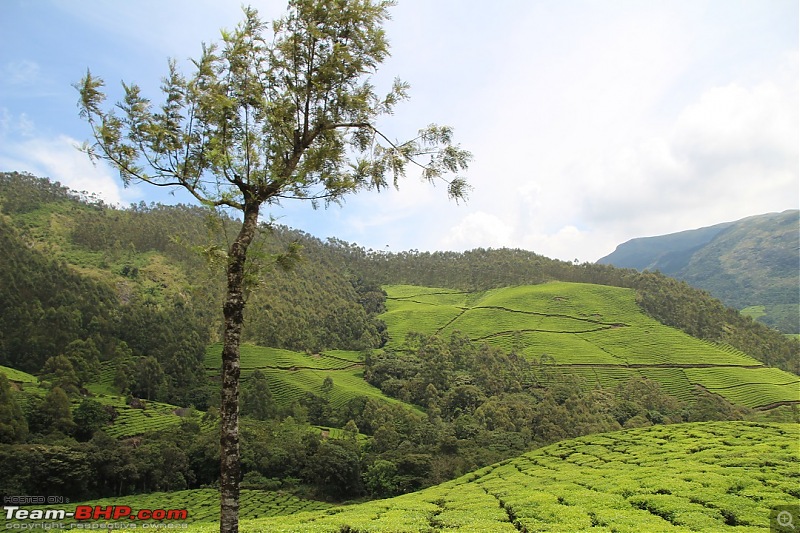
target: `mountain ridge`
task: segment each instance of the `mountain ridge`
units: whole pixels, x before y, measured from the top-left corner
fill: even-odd
[[[621,244],[610,254],[598,260],[597,263],[642,271],[658,271],[668,276],[685,281],[695,287],[706,290],[726,304],[750,314],[764,323],[785,333],[800,333],[799,313],[800,293],[798,289],[800,277],[800,234],[798,230],[799,210],[786,211],[752,216],[735,221],[658,236],[635,238]]]

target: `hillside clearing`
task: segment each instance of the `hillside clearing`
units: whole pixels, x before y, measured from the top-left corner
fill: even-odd
[[[481,341],[508,351],[514,350],[533,360],[547,360],[555,371],[583,376],[587,388],[611,387],[632,377],[642,375],[659,382],[663,388],[681,400],[692,402],[692,389],[697,385],[724,397],[730,402],[750,408],[764,408],[785,403],[800,403],[800,377],[780,369],[767,367],[761,362],[730,346],[697,339],[681,331],[664,325],[644,314],[636,303],[636,292],[632,289],[580,283],[552,282],[539,285],[519,286],[469,293],[434,288],[403,285],[387,286],[387,312],[380,316],[387,323],[389,334],[388,348],[401,349],[408,332],[448,335],[456,330],[466,334],[474,341]]]
[[[323,395],[323,383],[329,376],[333,382],[333,388],[328,392],[331,406],[337,409],[355,397],[366,397],[399,404],[403,403],[385,395],[380,390],[363,380],[363,354],[354,351],[332,350],[317,354],[309,354],[248,344],[241,346],[241,357],[242,379],[246,380],[253,371],[259,370],[267,376],[274,401],[279,408],[288,408],[295,402],[299,401],[307,394]],[[215,344],[208,347],[204,365],[209,376],[213,379],[219,375],[221,358],[221,345]]]

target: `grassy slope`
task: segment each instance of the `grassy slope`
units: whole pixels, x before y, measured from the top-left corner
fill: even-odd
[[[659,426],[584,437],[558,443],[499,464],[493,465],[439,486],[395,498],[271,519],[244,520],[241,530],[252,532],[430,532],[439,530],[457,532],[570,531],[621,532],[670,531],[762,531],[769,526],[770,509],[776,505],[795,504],[800,494],[797,482],[799,457],[797,444],[800,434],[797,424],[758,424],[743,422],[719,422]],[[194,525],[191,530],[211,532],[217,525]]]
[[[0,365],[0,373],[5,374],[8,379],[12,382],[19,384],[34,384],[38,383],[38,378],[30,374],[13,368]]]
[[[92,394],[91,398],[105,405],[113,406],[117,413],[117,417],[112,424],[104,428],[105,432],[113,437],[124,438],[142,434],[147,432],[160,430],[179,424],[182,418],[178,415],[179,407],[169,404],[151,401],[144,401],[145,409],[133,408],[126,404],[125,398],[112,390],[110,384],[113,377],[113,369],[109,363],[104,363],[97,382],[90,383],[87,388]],[[24,403],[31,396],[45,396],[48,389],[40,384],[35,376],[8,367],[0,366],[0,372],[5,373],[9,380],[16,384],[20,400]],[[73,408],[80,404],[80,399],[73,399]]]
[[[289,407],[293,402],[298,401],[307,393],[323,395],[322,388],[323,381],[329,376],[333,381],[333,388],[330,393],[330,402],[332,407],[340,407],[353,397],[364,396],[395,403],[403,403],[386,396],[378,389],[368,384],[363,378],[363,355],[359,352],[339,350],[332,350],[312,355],[286,350],[243,344],[241,348],[241,357],[242,379],[245,380],[254,370],[259,369],[267,376],[275,403],[279,407]],[[213,344],[206,351],[205,367],[209,375],[213,377],[219,375],[221,363],[221,344]]]
[[[772,368],[733,348],[696,339],[678,330],[663,325],[640,311],[632,289],[576,283],[555,282],[540,285],[502,288],[480,293],[466,293],[449,290],[408,286],[388,286],[387,312],[381,317],[388,325],[390,347],[400,347],[407,332],[448,333],[459,330],[476,340],[482,340],[506,350],[516,348],[530,358],[540,359],[545,353],[558,369],[568,370],[585,378],[589,387],[609,387],[632,376],[643,375],[660,382],[664,388],[680,399],[691,401],[693,385],[700,385],[745,407],[763,407],[785,402],[800,402],[800,378],[793,374]]]

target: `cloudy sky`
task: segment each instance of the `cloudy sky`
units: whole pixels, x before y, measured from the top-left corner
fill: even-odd
[[[387,27],[393,54],[373,79],[380,90],[398,76],[411,84],[411,97],[381,126],[401,139],[432,122],[454,126],[457,141],[475,155],[467,177],[474,188],[466,204],[447,201],[444,187],[432,187],[410,174],[399,190],[351,196],[343,206],[313,211],[309,205],[295,202],[262,214],[319,237],[333,236],[377,250],[463,250],[478,247],[519,247],[564,260],[596,261],[630,238],[675,232],[763,213],[799,208],[798,1],[790,0],[399,0]],[[170,56],[182,63],[199,55],[201,43],[218,40],[220,28],[233,28],[241,18],[240,0],[1,0],[0,5],[0,170],[22,170],[57,180],[77,190],[93,191],[112,203],[189,201],[182,192],[168,197],[143,185],[124,189],[113,171],[102,165],[95,167],[74,147],[89,137],[88,126],[78,118],[75,84],[89,68],[115,91],[119,80],[138,83],[155,100]],[[277,18],[285,9],[285,1],[253,0],[264,19]]]

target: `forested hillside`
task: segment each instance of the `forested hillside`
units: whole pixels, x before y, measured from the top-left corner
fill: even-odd
[[[124,388],[137,395],[183,403],[205,386],[200,365],[209,334],[208,321],[196,311],[188,294],[150,291],[148,286],[141,291],[132,291],[122,282],[112,285],[65,262],[65,258],[54,251],[55,244],[30,242],[21,229],[13,227],[5,216],[0,221],[0,238],[5,259],[0,263],[0,351],[0,364],[57,380],[66,389],[81,389],[99,370],[101,362],[113,359],[129,370],[119,379],[125,381]],[[156,380],[135,377],[147,365],[153,367],[161,378]]]
[[[760,321],[785,333],[800,333],[800,292],[796,289],[800,275],[800,247],[799,214],[796,209],[783,212],[760,215],[709,227],[660,236],[634,239],[618,246],[613,253],[599,260],[598,263],[640,270],[656,270],[708,291],[728,305],[745,311]]]
[[[72,341],[93,342],[100,360],[110,358],[121,341],[136,359],[148,354],[157,360],[174,392],[159,397],[177,399],[176,390],[192,390],[187,377],[202,359],[205,342],[216,340],[220,326],[221,269],[228,219],[191,206],[136,205],[122,211],[39,178],[19,173],[0,174],[3,237],[8,259],[2,263],[5,323],[0,344],[0,361],[36,374],[50,356],[62,354]],[[382,284],[411,284],[473,291],[554,280],[602,284],[635,289],[640,307],[653,318],[702,339],[728,344],[770,365],[798,373],[798,344],[725,306],[705,292],[659,274],[585,263],[578,265],[550,259],[528,251],[507,249],[458,252],[377,252],[335,240],[324,242],[298,231],[279,226],[262,226],[259,251],[252,263],[245,340],[266,346],[296,350],[361,349],[380,347],[386,339],[385,326],[376,317],[383,309]],[[55,323],[62,324],[57,335],[36,335],[36,331],[52,331]],[[183,323],[179,332],[168,324]],[[179,350],[169,349],[170,343],[183,347]]]
[[[250,489],[284,489],[316,498],[384,497],[417,490],[561,439],[629,427],[703,420],[797,418],[789,406],[757,413],[749,407],[773,407],[758,399],[721,391],[729,381],[723,373],[685,377],[687,388],[673,388],[658,369],[604,382],[576,369],[553,369],[553,357],[575,357],[561,340],[549,344],[522,312],[503,311],[483,316],[491,306],[511,309],[509,302],[484,303],[468,313],[484,290],[557,281],[570,282],[554,302],[583,302],[568,313],[534,309],[541,330],[546,320],[571,335],[587,325],[621,335],[635,330],[624,322],[634,315],[680,338],[691,336],[705,358],[726,350],[774,377],[761,363],[798,374],[798,344],[689,285],[656,273],[589,264],[574,265],[521,250],[474,250],[462,253],[376,252],[336,240],[323,241],[288,227],[262,224],[248,273],[248,302],[242,354],[243,474]],[[44,179],[21,173],[1,173],[0,178],[0,239],[5,254],[0,264],[0,363],[0,436],[4,494],[65,494],[84,498],[197,488],[214,484],[218,474],[219,341],[224,252],[231,224],[226,215],[191,206],[136,205],[118,209]],[[389,285],[435,286],[460,311],[449,327],[426,328],[425,313],[416,308],[399,315],[397,305],[410,302]],[[620,316],[602,316],[609,287],[621,287]],[[54,483],[52,465],[68,465]],[[610,358],[600,347],[588,355]],[[585,292],[570,283],[594,284]]]
[[[800,362],[797,356],[800,344],[726,306],[707,292],[656,272],[644,272],[591,263],[576,264],[547,258],[529,251],[514,249],[477,249],[465,252],[425,252],[411,251],[396,253],[368,250],[358,246],[333,240],[334,251],[341,255],[346,265],[378,284],[406,284],[474,291],[514,285],[535,284],[551,280],[599,284],[634,289],[637,295],[637,302],[645,312],[663,324],[677,328],[697,338],[728,344],[768,364],[796,373],[800,370]]]
[[[98,360],[112,358],[116,341],[124,341],[135,359],[145,355],[156,357],[174,391],[158,398],[185,401],[192,392],[187,376],[201,373],[206,343],[217,337],[220,325],[222,275],[220,249],[226,238],[226,217],[211,217],[201,208],[185,206],[135,205],[123,211],[83,197],[57,185],[29,175],[0,173],[3,243],[8,259],[1,264],[4,323],[0,339],[0,363],[38,374],[50,354],[61,354],[72,341],[92,342],[99,351]],[[283,227],[272,231],[264,226],[257,257],[251,264],[251,286],[245,340],[271,346],[301,350],[318,350],[326,348],[363,349],[381,344],[381,325],[373,318],[377,311],[370,295],[377,290],[348,275],[317,240]]]

